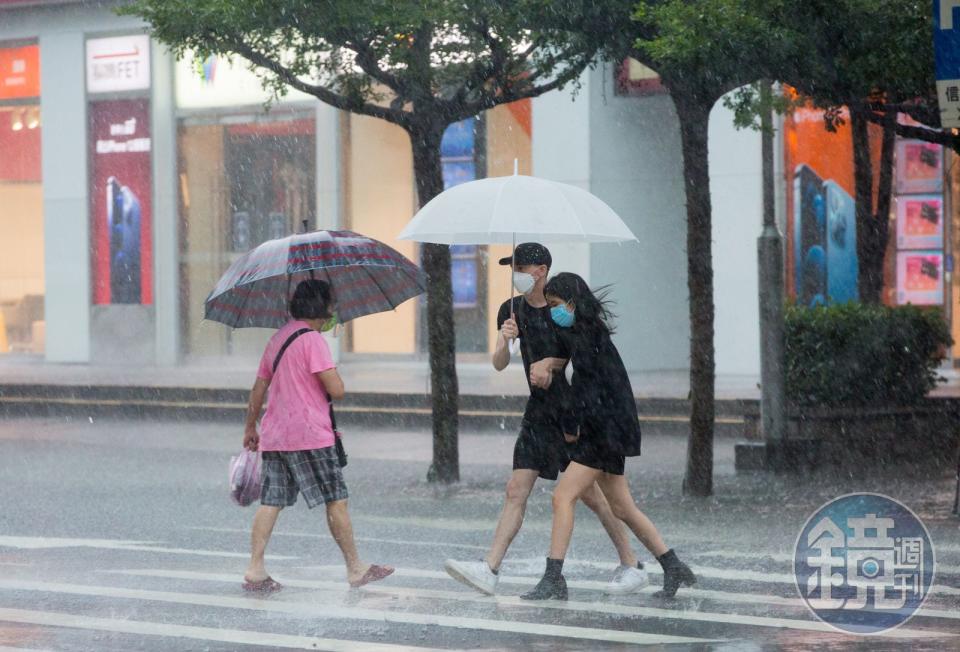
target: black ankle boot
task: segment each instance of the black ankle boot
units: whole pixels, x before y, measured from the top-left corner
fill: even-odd
[[[521,598],[527,600],[545,600],[550,599],[567,600],[568,596],[568,592],[566,583],[562,573],[563,560],[547,558],[546,570],[540,582],[530,591],[522,595]]]
[[[657,558],[662,567],[664,576],[663,583],[663,589],[653,594],[657,597],[673,598],[681,585],[690,586],[696,583],[696,577],[690,568],[677,557],[673,549]]]
[[[564,576],[561,575],[556,578],[549,578],[544,576],[536,586],[530,591],[520,596],[525,600],[547,600],[551,599],[562,600],[568,600],[568,591]]]

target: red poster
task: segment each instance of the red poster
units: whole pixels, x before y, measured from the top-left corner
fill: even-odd
[[[93,304],[152,304],[152,275],[151,146],[148,99],[92,102],[90,107],[91,175],[91,201],[93,257]]]
[[[17,48],[0,48],[0,99],[17,98],[31,98],[40,96],[39,48],[36,44]]]

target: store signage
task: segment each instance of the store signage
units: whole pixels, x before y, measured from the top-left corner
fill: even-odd
[[[933,6],[935,73],[942,128],[960,128],[960,13],[960,0],[934,0]]]
[[[150,44],[149,37],[145,35],[132,35],[88,40],[86,49],[87,57],[87,89],[89,93],[99,93],[148,89],[150,85]]]
[[[212,55],[200,61],[189,52],[177,62],[175,79],[177,106],[181,108],[202,108],[261,105],[270,100],[272,94],[264,89],[258,75],[251,71],[247,62],[243,58]],[[288,89],[288,93],[279,100],[279,103],[314,100],[314,97],[293,89]]]
[[[152,211],[149,101],[145,99],[93,101],[90,106],[90,132],[94,147],[91,159],[91,228],[93,247],[94,304],[152,304]]]
[[[37,44],[23,47],[9,48],[0,48],[0,99],[25,98],[40,96],[39,51]]]

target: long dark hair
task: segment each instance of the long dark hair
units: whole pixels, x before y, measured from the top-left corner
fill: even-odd
[[[573,327],[573,331],[585,334],[591,334],[602,333],[611,334],[615,331],[612,322],[616,315],[611,311],[612,302],[609,298],[610,286],[599,287],[596,292],[592,291],[583,278],[576,274],[567,272],[562,272],[551,278],[544,287],[544,295],[556,297],[575,306],[575,315],[576,319]]]

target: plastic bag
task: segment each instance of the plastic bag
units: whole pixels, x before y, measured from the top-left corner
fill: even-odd
[[[259,451],[254,452],[244,449],[240,455],[231,458],[229,474],[230,488],[230,494],[233,501],[240,506],[250,505],[260,497],[261,489],[261,455]]]

